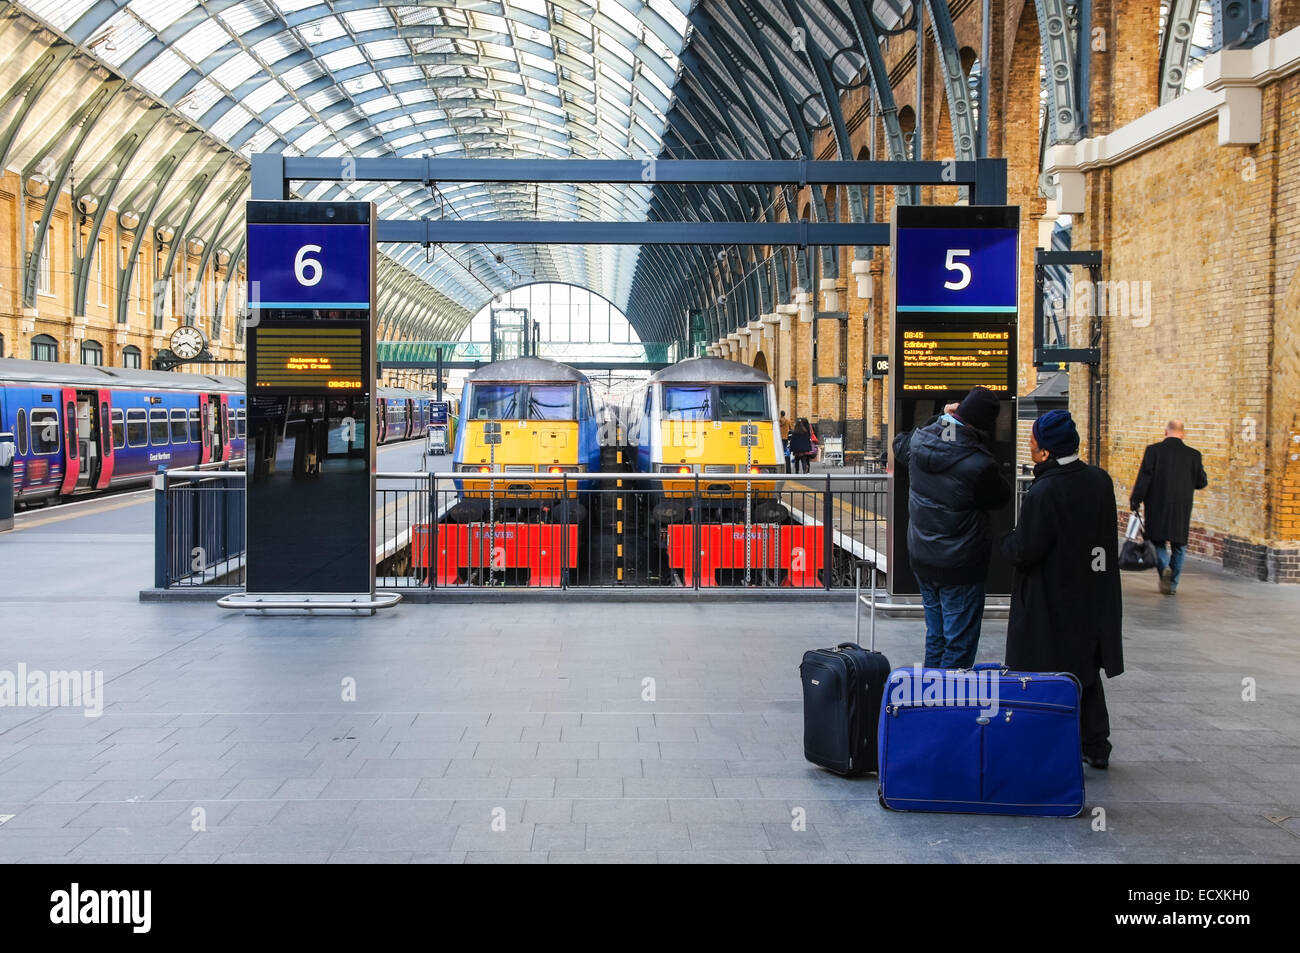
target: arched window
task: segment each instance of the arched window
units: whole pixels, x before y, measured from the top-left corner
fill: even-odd
[[[142,366],[142,356],[139,348],[132,345],[124,348],[122,354],[123,367],[130,369],[140,369]]]
[[[5,355],[5,342],[3,334],[0,334],[0,358],[3,358]]]
[[[102,366],[103,362],[103,347],[98,342],[92,341],[84,341],[81,346],[81,363],[85,365]]]
[[[32,339],[31,348],[31,360],[57,362],[58,358],[58,343],[54,338],[47,335],[38,335]]]

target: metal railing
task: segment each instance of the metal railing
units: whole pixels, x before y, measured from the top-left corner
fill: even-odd
[[[211,585],[238,586],[244,583],[245,515],[245,471],[230,468],[244,465],[241,460],[171,470],[160,469],[154,478],[155,502],[155,587],[159,589],[197,587]]]
[[[385,590],[501,588],[841,589],[853,587],[855,561],[882,562],[887,546],[887,473],[752,474],[725,472],[677,474],[613,473],[406,473],[377,473],[375,503],[377,588]],[[239,586],[244,582],[243,535],[244,473],[212,468],[188,468],[158,474],[156,587]],[[1017,479],[1016,508],[1029,481]]]

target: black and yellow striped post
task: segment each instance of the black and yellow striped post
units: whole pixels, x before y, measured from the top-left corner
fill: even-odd
[[[616,482],[616,556],[615,561],[616,579],[620,584],[624,578],[624,507],[623,482],[620,477]],[[622,428],[621,423],[616,426],[616,465],[620,473],[623,468],[623,457]]]

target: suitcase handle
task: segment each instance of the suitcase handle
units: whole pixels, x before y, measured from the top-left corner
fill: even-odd
[[[976,663],[969,671],[980,671],[993,669],[997,669],[1005,672],[1010,671],[1004,662],[988,662],[984,663]]]

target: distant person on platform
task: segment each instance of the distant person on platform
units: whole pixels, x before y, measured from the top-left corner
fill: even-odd
[[[789,440],[793,427],[791,422],[783,409],[779,414],[779,420],[780,436],[782,444],[785,461],[785,470],[788,474],[791,470],[790,457]]]
[[[926,623],[925,667],[969,668],[974,664],[979,643],[992,543],[989,513],[1010,504],[1014,493],[989,448],[1000,409],[999,397],[984,387],[974,387],[961,402],[947,405],[941,414],[915,430],[898,434],[893,445],[896,473],[907,472],[909,483],[909,526],[907,536],[908,557],[921,591]]]
[[[1145,502],[1144,528],[1146,539],[1154,544],[1161,593],[1176,595],[1190,532],[1190,523],[1194,492],[1209,485],[1200,452],[1184,444],[1184,421],[1171,418],[1165,428],[1165,439],[1146,448],[1137,479],[1130,497],[1130,509],[1136,513]]]
[[[1081,683],[1081,735],[1083,760],[1095,768],[1106,769],[1111,750],[1109,721],[1099,669],[1112,678],[1123,672],[1121,627],[1122,601],[1117,552],[1116,504],[1112,479],[1104,470],[1079,460],[1079,434],[1069,411],[1053,410],[1036,419],[1028,442],[1035,478],[1023,495],[1017,527],[1001,539],[1001,552],[1014,568],[1005,660],[1010,670],[1032,672],[1063,671],[1073,674]]]
[[[800,417],[792,429],[788,444],[791,455],[794,459],[794,473],[810,473],[810,463],[816,452],[813,442],[814,434],[811,426],[806,418]]]

